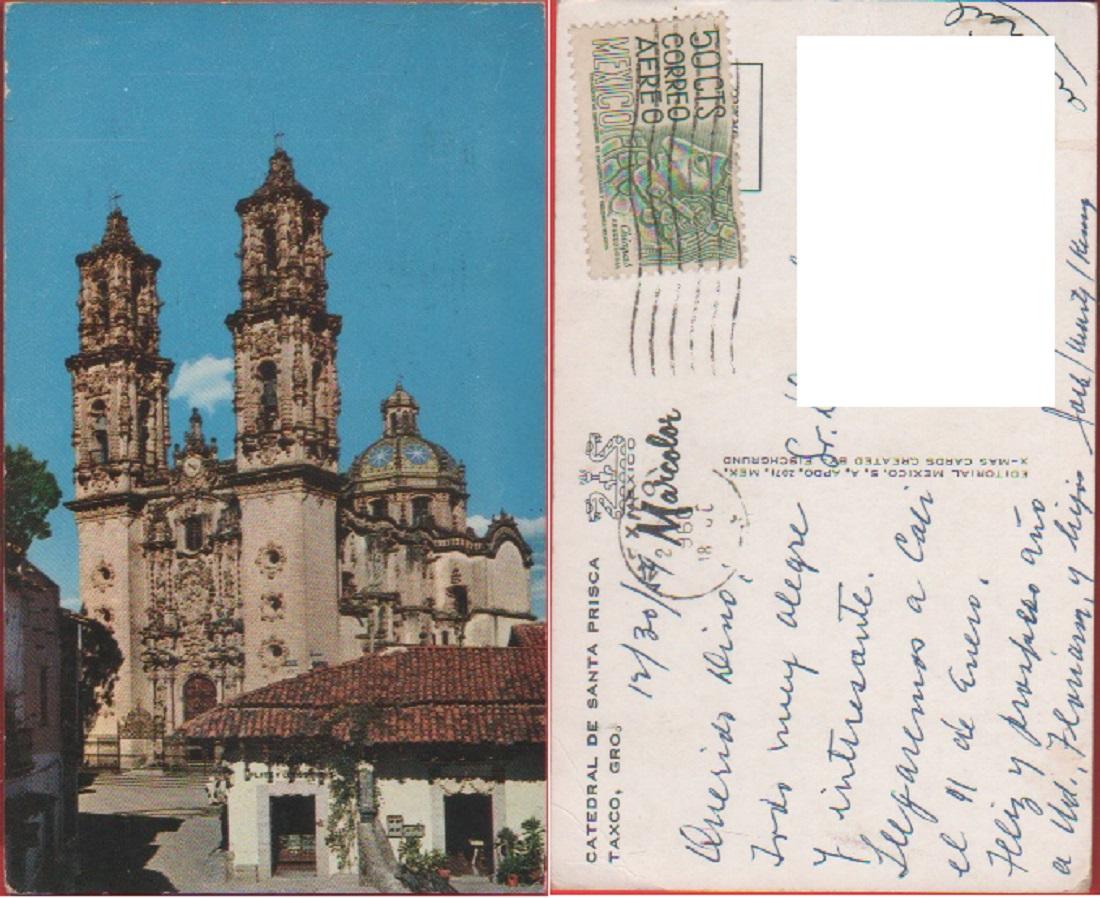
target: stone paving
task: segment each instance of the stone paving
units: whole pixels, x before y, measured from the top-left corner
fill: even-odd
[[[137,771],[125,774],[100,774],[80,792],[81,876],[77,884],[78,891],[142,894],[185,891],[223,891],[227,888],[221,844],[221,825],[215,809],[209,806],[201,775],[169,776],[158,771]]]
[[[285,893],[296,894],[365,892],[354,873],[322,878],[308,875],[281,876],[256,882],[227,879],[220,820],[217,809],[209,805],[205,789],[205,777],[195,774],[170,775],[154,769],[120,774],[100,774],[80,793],[81,874],[75,890],[80,893],[151,894],[176,892],[195,893]],[[463,876],[451,880],[456,892],[477,894],[536,893],[545,891],[541,886],[506,888],[483,877]]]
[[[279,876],[258,883],[226,879],[225,853],[221,849],[221,821],[216,809],[208,805],[204,776],[192,774],[175,775],[149,770],[115,774],[101,774],[80,794],[81,859],[82,873],[76,889],[81,892],[106,892],[120,894],[151,894],[169,892],[215,893],[346,893],[363,891],[355,874],[321,878],[311,876]]]

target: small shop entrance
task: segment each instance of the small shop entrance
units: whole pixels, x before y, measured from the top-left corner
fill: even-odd
[[[316,817],[314,796],[291,795],[270,797],[270,809],[272,848],[272,875],[292,873],[316,873]]]
[[[459,874],[471,873],[490,874],[493,870],[493,836],[492,799],[490,795],[471,794],[444,795],[445,849],[451,864],[452,871]]]

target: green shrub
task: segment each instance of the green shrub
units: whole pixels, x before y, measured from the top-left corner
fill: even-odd
[[[524,835],[518,836],[510,829],[504,828],[497,833],[497,844],[501,851],[501,859],[497,867],[497,882],[504,883],[510,874],[515,874],[525,885],[537,882],[541,876],[545,843],[543,826],[537,818],[531,816],[520,825]]]

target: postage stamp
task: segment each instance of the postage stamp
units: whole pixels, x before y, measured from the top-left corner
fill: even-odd
[[[733,98],[725,19],[720,13],[698,16],[584,26],[572,28],[573,75],[576,86],[588,258],[593,277],[618,276],[650,270],[681,270],[687,266],[741,265],[743,260],[743,229],[738,194]]]

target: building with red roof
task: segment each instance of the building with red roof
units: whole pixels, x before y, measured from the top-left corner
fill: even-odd
[[[518,832],[523,821],[533,817],[545,822],[546,718],[546,625],[525,624],[514,627],[508,647],[455,647],[433,646],[396,648],[282,680],[230,699],[182,724],[181,733],[190,741],[210,748],[223,764],[217,785],[227,807],[229,842],[234,875],[260,879],[296,868],[324,875],[359,870],[362,881],[385,887],[404,839],[419,837],[423,849],[445,852],[453,869],[491,871],[497,834],[506,827]],[[348,778],[355,781],[349,809]]]

